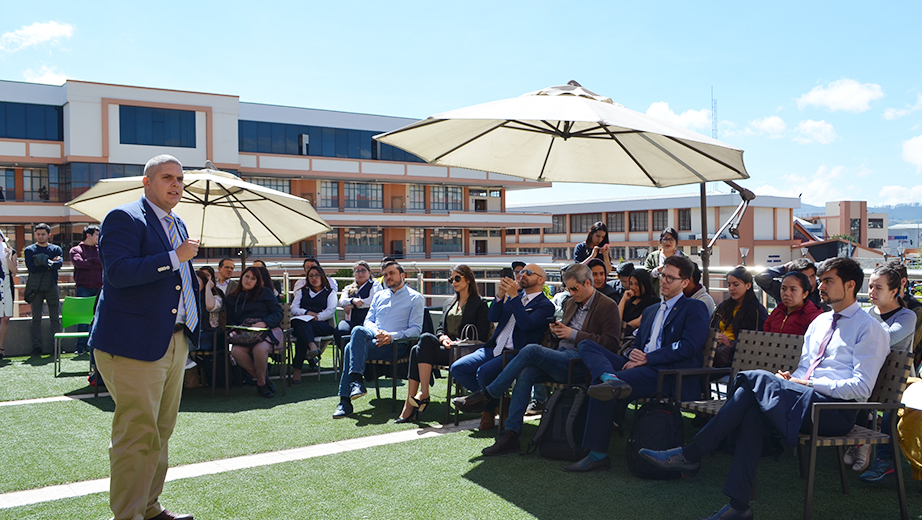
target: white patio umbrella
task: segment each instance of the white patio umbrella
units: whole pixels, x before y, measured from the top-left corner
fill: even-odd
[[[727,226],[735,234],[735,226],[754,194],[732,182],[748,178],[742,157],[743,151],[703,135],[626,108],[571,81],[566,85],[550,87],[514,98],[491,102],[441,113],[390,132],[375,136],[376,140],[400,148],[434,164],[500,173],[534,180],[664,187],[686,184],[701,184],[702,209],[706,206],[704,182],[725,181],[740,192],[743,202],[731,219],[715,235],[715,239]],[[706,284],[708,256],[711,247],[705,231],[702,235],[702,259]],[[706,212],[702,211],[702,229],[707,230]]]
[[[244,250],[249,247],[267,247],[286,246],[317,234],[331,230],[330,226],[320,217],[308,201],[292,195],[244,181],[232,174],[214,169],[184,171],[184,192],[181,200],[173,211],[184,220],[191,237],[201,239],[201,247],[239,247]],[[110,210],[122,204],[136,200],[143,194],[142,177],[128,177],[102,180],[66,205],[92,218],[101,222]]]

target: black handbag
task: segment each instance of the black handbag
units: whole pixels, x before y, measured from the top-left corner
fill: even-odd
[[[229,327],[228,336],[228,341],[233,345],[246,347],[250,347],[266,340],[271,330],[262,328],[254,330],[235,329]],[[242,321],[241,327],[251,327],[262,320],[255,318],[247,318]]]

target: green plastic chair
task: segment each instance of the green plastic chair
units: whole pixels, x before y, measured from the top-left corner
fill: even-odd
[[[62,318],[61,316],[62,329],[77,325],[87,325],[91,324],[94,318],[94,312],[96,300],[96,295],[91,297],[65,297],[61,310]],[[61,370],[61,340],[68,338],[84,338],[89,336],[89,332],[62,332],[54,334],[55,345],[54,354],[54,376],[57,377]]]

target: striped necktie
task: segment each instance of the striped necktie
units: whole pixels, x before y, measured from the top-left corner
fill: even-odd
[[[825,334],[822,340],[816,357],[809,367],[804,378],[805,380],[809,380],[825,356],[826,349],[829,344],[830,343],[836,329],[838,319],[843,315],[836,313],[833,316],[832,322],[830,327]]]
[[[195,331],[198,323],[198,315],[192,280],[191,270],[187,262],[181,262],[179,269],[181,275],[182,285],[182,296],[186,314],[185,323],[190,331]],[[171,215],[167,215],[165,218],[168,224],[169,233],[171,244],[175,249],[181,246],[183,242],[180,236],[176,219]]]

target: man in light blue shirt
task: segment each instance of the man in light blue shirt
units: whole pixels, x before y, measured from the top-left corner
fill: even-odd
[[[351,401],[366,395],[367,391],[363,383],[365,364],[368,359],[393,360],[393,351],[391,344],[402,339],[416,337],[421,334],[424,312],[424,299],[420,293],[408,287],[405,282],[405,271],[396,261],[388,261],[383,266],[383,283],[389,289],[377,292],[373,298],[369,311],[362,326],[357,326],[352,330],[349,343],[345,347],[343,362],[344,367],[339,390],[340,401],[332,418],[344,418],[354,413]],[[403,345],[398,351],[398,356],[409,349],[407,345]]]

